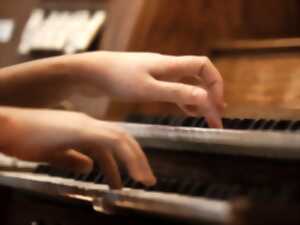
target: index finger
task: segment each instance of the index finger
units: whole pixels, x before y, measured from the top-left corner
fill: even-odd
[[[207,89],[208,89],[208,92],[215,104],[220,114],[223,111],[224,107],[224,93],[223,80],[221,75],[214,65],[212,63],[207,57],[203,57],[200,64],[200,70],[198,74],[198,76],[202,77]]]
[[[179,80],[185,77],[197,78],[204,82],[205,89],[207,90],[209,97],[217,111],[221,114],[223,110],[224,106],[224,98],[223,94],[224,90],[223,85],[223,80],[220,73],[217,69],[209,59],[208,57],[202,56],[178,56],[180,57],[172,56],[164,56],[160,63],[158,68],[156,63],[152,72],[158,80],[162,80],[167,79],[167,81],[176,79]]]

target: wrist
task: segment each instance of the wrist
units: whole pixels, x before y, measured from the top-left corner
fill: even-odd
[[[101,90],[105,89],[107,77],[106,75],[108,75],[111,62],[110,52],[104,52],[99,52],[84,53],[67,56],[60,62],[67,65],[65,71],[67,75],[69,80],[74,83],[74,82],[81,87],[85,88],[85,90],[90,89],[90,92],[94,90],[98,92]]]

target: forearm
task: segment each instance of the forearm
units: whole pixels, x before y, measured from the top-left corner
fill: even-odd
[[[0,69],[0,105],[26,106],[31,107],[35,107],[48,106],[66,97],[76,90],[82,89],[89,84],[86,74],[83,73],[84,62],[79,58],[82,57],[77,55],[75,56],[63,56],[34,61]]]

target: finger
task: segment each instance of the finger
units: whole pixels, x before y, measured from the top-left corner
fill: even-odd
[[[111,189],[121,189],[122,187],[122,182],[118,166],[112,154],[109,150],[105,150],[101,149],[101,151],[95,149],[94,151],[90,151],[93,157],[93,159],[95,159],[97,163],[100,167],[103,172],[105,179],[107,183]]]
[[[141,160],[140,163],[141,165],[139,166],[143,169],[143,173],[146,174],[147,174],[148,179],[143,180],[142,183],[143,183],[147,186],[152,186],[156,184],[156,179],[154,175],[148,160],[145,154],[136,140],[130,137],[128,139],[129,142],[128,142],[132,149],[136,149],[136,153]]]
[[[200,69],[199,76],[203,78],[211,96],[214,101],[219,112],[222,113],[224,109],[224,93],[223,80],[219,72],[216,68],[208,58],[205,58],[201,68]]]
[[[222,121],[220,116],[216,111],[212,113],[210,113],[205,115],[205,118],[207,122],[209,127],[214,128],[223,128],[223,126]],[[196,107],[198,106],[188,105],[179,105],[183,112],[190,116],[196,117],[201,114],[204,114]],[[217,114],[212,114],[215,113]]]
[[[164,66],[160,67],[165,69],[163,70],[153,72],[158,73],[168,74],[169,76],[184,77],[199,77],[204,83],[208,91],[209,95],[219,111],[222,112],[224,107],[223,84],[223,80],[219,72],[209,59],[206,57],[186,56],[176,57],[168,56],[164,56]]]
[[[186,113],[193,116],[204,115],[208,122],[210,127],[217,128],[222,128],[221,118],[220,114],[214,106],[209,98],[207,93],[204,89],[194,86],[180,83],[166,82],[161,81],[153,80],[153,85],[151,95],[154,101],[163,101],[172,102],[185,107],[179,107]],[[187,110],[187,104],[189,107],[193,106],[194,110]]]
[[[222,126],[221,118],[220,113],[216,108],[209,97],[207,91],[199,87],[194,86],[181,83],[167,82],[155,80],[152,80],[152,91],[149,95],[155,101],[164,101],[176,103],[179,105],[193,105],[197,107],[199,114],[201,114],[209,117],[208,122],[209,120],[209,125],[215,128],[221,128]]]
[[[53,165],[57,167],[74,171],[81,174],[81,173],[85,174],[90,173],[93,167],[93,161],[87,156],[79,152],[72,149],[55,154],[53,154],[46,159],[46,161]]]
[[[132,141],[129,141],[130,137],[126,134],[121,141],[117,142],[114,144],[114,148],[115,156],[122,162],[123,162],[128,171],[129,175],[135,180],[142,183],[147,186],[152,185],[156,182],[149,164],[145,157],[140,148],[129,143]]]
[[[128,171],[129,174],[133,179],[146,185],[153,183],[151,174],[152,175],[151,171],[144,169],[150,167],[144,157],[141,157],[141,154],[136,153],[141,150],[129,144],[130,136],[126,132],[122,131],[115,127],[104,122],[94,122],[99,125],[100,131],[94,130],[92,134],[88,133],[85,134],[85,137],[82,137],[79,144],[84,151],[88,151],[89,154],[93,154],[93,157],[99,157],[99,161],[101,161],[101,150],[106,149],[111,149],[114,157],[119,161],[123,163]]]
[[[167,82],[155,80],[152,81],[152,88],[151,86],[152,92],[148,94],[152,101],[163,101],[180,104],[185,105],[197,105],[202,108],[206,110],[208,110],[209,106],[208,102],[209,100],[207,91],[201,88],[191,85],[189,85],[181,83],[171,82]]]

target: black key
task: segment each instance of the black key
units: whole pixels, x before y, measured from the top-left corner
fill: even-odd
[[[233,119],[231,123],[231,125],[230,129],[239,129],[241,121],[241,119]]]
[[[204,118],[200,118],[196,125],[194,126],[198,127],[203,128],[206,126],[206,122]]]
[[[174,178],[172,178],[167,181],[168,185],[167,191],[170,192],[176,193],[179,187],[180,181]]]
[[[222,200],[226,198],[226,194],[228,190],[227,188],[229,188],[226,185],[222,184],[217,184],[216,187],[214,195],[214,198],[218,199],[222,199]]]
[[[205,183],[201,183],[201,184],[197,186],[197,188],[195,192],[196,196],[205,196],[205,194],[207,191],[210,185],[211,184]]]
[[[250,129],[257,130],[261,130],[267,121],[263,119],[258,119],[260,120],[255,121],[251,127],[250,128]]]
[[[50,167],[49,172],[48,170],[48,175],[53,176],[59,176],[57,177],[61,176],[62,173],[61,173],[60,169],[54,167]]]
[[[188,193],[187,194],[194,196],[196,196],[198,192],[196,192],[200,189],[201,185],[200,182],[195,182],[197,183],[193,183]]]
[[[95,182],[93,183],[101,184],[99,183],[103,183],[104,179],[104,176],[99,170],[98,172],[93,181]]]
[[[190,180],[186,179],[184,180],[180,182],[179,181],[178,187],[176,192],[182,194],[188,194],[193,185],[192,185],[194,182]]]
[[[268,120],[264,125],[262,128],[262,130],[272,130],[276,124],[276,121],[274,120]]]
[[[39,173],[48,174],[50,169],[50,166],[49,165],[45,165],[41,164],[40,166],[39,164],[35,170],[35,173]]]
[[[98,173],[99,170],[93,169],[86,177],[85,181],[90,182],[94,182],[95,178],[97,177]]]
[[[228,199],[236,198],[240,196],[241,194],[242,196],[242,188],[241,186],[237,184],[233,184],[228,192],[227,197],[228,195]]]
[[[182,122],[181,126],[188,127],[193,127],[195,123],[195,119],[197,118],[192,117],[189,117],[185,118]]]
[[[209,186],[204,194],[205,197],[216,199],[218,198],[219,189],[218,184],[213,184],[209,185]]]
[[[300,121],[297,121],[293,123],[291,127],[291,131],[299,131],[300,129]]]
[[[142,189],[144,186],[140,183],[133,180],[132,185],[131,183],[131,188],[138,189]]]
[[[224,118],[222,119],[223,127],[226,129],[230,129],[231,125],[231,121],[233,120],[230,119]]]
[[[245,130],[250,129],[253,125],[255,121],[256,120],[250,119],[243,119],[240,124],[239,129]]]
[[[155,124],[155,122],[157,119],[157,117],[153,116],[147,116],[146,118],[145,116],[141,122],[145,124]]]
[[[82,174],[79,178],[80,181],[88,181],[89,174]]]
[[[159,125],[169,125],[170,124],[170,120],[173,118],[169,116],[164,116],[160,118],[158,122]]]
[[[131,181],[129,177],[130,176],[125,175],[122,179],[123,183],[123,186],[128,187],[128,185],[129,185]]]
[[[136,123],[142,123],[140,122],[144,120],[143,119],[142,115],[136,114],[132,114],[128,116],[126,120],[127,122]]]
[[[68,178],[72,178],[73,173],[71,171],[67,170],[61,170],[58,175],[59,177]]]
[[[127,184],[126,182],[126,187],[128,187],[133,188],[133,187],[135,184],[136,183],[133,179],[129,178]]]
[[[292,124],[292,122],[288,120],[281,120],[277,122],[276,123],[273,129],[277,131],[277,130],[280,131],[288,130]]]
[[[231,197],[230,195],[231,191],[230,193],[231,188],[230,185],[226,184],[221,184],[220,186],[220,190],[218,194],[218,197],[223,200],[227,200]]]

